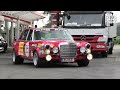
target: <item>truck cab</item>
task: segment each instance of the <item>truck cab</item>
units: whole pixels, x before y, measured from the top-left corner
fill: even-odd
[[[73,37],[75,41],[85,41],[90,43],[91,44],[92,52],[95,53],[101,53],[103,57],[107,57],[108,54],[112,54],[113,52],[114,43],[113,41],[114,39],[117,35],[117,24],[115,22],[116,19],[113,13],[112,12],[104,11],[63,11],[65,12],[55,14],[57,15],[57,20],[59,27],[60,25],[64,28],[68,29],[69,32]],[[61,19],[62,17],[62,21]]]

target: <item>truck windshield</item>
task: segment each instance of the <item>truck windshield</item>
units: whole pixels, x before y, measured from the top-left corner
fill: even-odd
[[[73,40],[72,36],[65,30],[50,30],[52,31],[44,30],[36,30],[34,33],[34,40]]]
[[[67,17],[65,17],[64,22],[64,26],[74,26],[83,27],[81,26],[86,27],[97,26],[95,27],[99,26],[102,26],[103,22],[102,24],[103,18],[103,14],[70,14],[71,17],[68,21]]]

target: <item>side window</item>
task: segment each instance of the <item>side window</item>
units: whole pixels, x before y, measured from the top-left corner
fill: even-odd
[[[46,39],[46,34],[48,34],[44,31],[35,31],[34,34],[34,40],[42,40]]]
[[[30,30],[28,36],[27,40],[32,40],[32,36],[33,30]]]
[[[34,31],[34,40],[41,40],[41,35],[40,31]]]
[[[20,40],[26,40],[28,32],[30,31],[28,30],[27,30],[23,31],[23,33],[21,35]]]

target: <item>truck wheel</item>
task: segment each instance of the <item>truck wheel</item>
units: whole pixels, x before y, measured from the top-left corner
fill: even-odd
[[[14,52],[13,50],[13,54],[12,58],[13,56],[12,60],[13,64],[23,64],[24,60],[24,59],[19,56],[16,56],[15,50]]]
[[[37,52],[35,50],[33,57],[33,63],[35,67],[39,67],[40,65],[40,59]]]
[[[103,57],[107,58],[108,54],[107,52],[102,52],[102,57]]]
[[[108,54],[113,54],[113,48],[110,48]]]
[[[84,59],[84,60],[77,61],[78,66],[80,67],[84,66],[88,66],[89,62],[89,60],[88,59]]]

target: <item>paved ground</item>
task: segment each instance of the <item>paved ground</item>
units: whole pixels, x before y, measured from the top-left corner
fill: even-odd
[[[88,67],[77,67],[77,65],[76,63],[72,64],[55,64],[42,67],[38,68],[36,68],[34,67],[32,62],[24,61],[26,62],[22,65],[13,65],[11,59],[12,61],[12,57],[10,52],[6,53],[0,53],[0,79],[120,79],[120,46],[118,45],[116,45],[114,49],[114,53],[113,55],[109,55],[108,58],[101,58],[99,55],[98,58],[94,58],[90,63]]]

